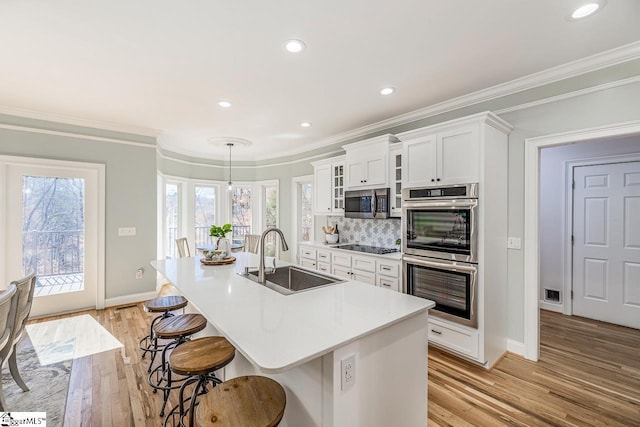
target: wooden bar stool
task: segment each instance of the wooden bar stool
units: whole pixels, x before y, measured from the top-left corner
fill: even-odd
[[[281,385],[270,378],[259,376],[243,376],[223,382],[202,398],[196,412],[196,418],[200,427],[270,427],[277,426],[283,418],[286,401],[285,391]]]
[[[149,373],[148,382],[155,394],[159,390],[163,390],[163,404],[160,412],[160,416],[164,416],[164,411],[166,406],[170,391],[179,388],[181,382],[186,380],[188,376],[174,381],[167,362],[167,352],[190,340],[191,335],[205,329],[207,322],[206,318],[200,314],[183,314],[165,318],[160,320],[154,325],[153,332],[158,339],[167,339],[172,341],[165,345],[162,350],[161,363]]]
[[[149,334],[139,341],[139,348],[143,351],[142,358],[149,352],[151,355],[148,372],[150,372],[158,350],[160,352],[165,345],[158,345],[158,339],[154,333],[154,327],[157,322],[165,318],[174,316],[173,311],[181,309],[187,306],[188,302],[183,296],[165,296],[146,301],[144,304],[145,311],[152,313],[163,313],[154,318],[149,329]]]
[[[175,349],[169,356],[169,366],[172,372],[179,375],[190,377],[182,383],[179,393],[179,403],[170,412],[165,419],[163,426],[184,426],[184,419],[188,415],[188,427],[194,427],[194,411],[197,404],[197,396],[207,393],[206,384],[211,383],[212,388],[223,382],[215,376],[215,372],[230,363],[235,355],[235,347],[223,337],[215,336],[192,340]],[[190,397],[184,398],[185,388],[196,382],[195,387]],[[185,410],[185,405],[189,400],[189,408]]]

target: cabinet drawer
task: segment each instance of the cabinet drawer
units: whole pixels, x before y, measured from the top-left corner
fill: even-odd
[[[351,267],[351,262],[352,258],[351,255],[345,254],[341,252],[332,252],[331,255],[331,261],[332,265],[336,266]]]
[[[377,278],[376,285],[380,287],[393,290],[399,292],[400,290],[400,282],[398,278],[394,278],[382,276],[378,276]]]
[[[378,266],[377,273],[386,276],[396,278],[400,277],[400,264],[395,262],[379,261]]]
[[[301,259],[300,264],[303,268],[304,267],[311,269],[316,269],[316,264],[315,260],[306,259],[302,258],[304,259]]]
[[[308,248],[301,248],[300,251],[300,256],[301,258],[310,259],[316,260],[316,249]]]
[[[331,274],[331,266],[329,263],[321,262],[317,262],[317,270],[320,271]]]
[[[376,260],[373,258],[365,257],[353,256],[351,260],[352,264],[352,269],[374,273],[376,272]]]
[[[331,252],[318,250],[317,253],[317,258],[316,258],[318,262],[330,263],[331,261]]]
[[[472,358],[477,359],[479,355],[479,333],[475,330],[469,330],[457,327],[430,318],[428,328],[428,339],[433,342],[454,351],[468,356]]]
[[[366,283],[375,286],[376,282],[376,278],[375,273],[368,272],[362,271],[352,270],[351,275],[351,279],[354,280]]]
[[[351,271],[350,267],[348,267],[336,266],[335,264],[331,266],[331,274],[348,280],[352,279]]]

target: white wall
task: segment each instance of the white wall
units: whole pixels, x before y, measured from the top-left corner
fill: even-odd
[[[563,287],[565,250],[563,246],[563,237],[566,233],[564,227],[565,187],[565,161],[578,160],[623,154],[640,153],[640,136],[635,137],[612,139],[541,149],[540,169],[540,300],[544,299],[544,288],[562,291]],[[565,298],[561,292],[561,302]]]

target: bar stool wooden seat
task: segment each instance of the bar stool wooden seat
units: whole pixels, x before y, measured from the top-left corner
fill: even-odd
[[[170,312],[181,309],[187,306],[188,302],[184,297],[172,295],[160,297],[149,300],[144,303],[144,310],[151,313],[162,313],[153,319],[150,326],[148,335],[142,338],[139,342],[139,347],[143,352],[141,357],[144,358],[147,353],[151,354],[149,366],[147,373],[151,371],[157,352],[162,350],[165,345],[158,345],[158,339],[154,333],[154,327],[157,322],[165,318],[175,316]]]
[[[286,401],[285,391],[281,385],[270,378],[259,376],[243,376],[223,382],[202,398],[196,412],[196,419],[200,427],[270,427],[277,426],[283,418]]]
[[[189,377],[184,377],[174,381],[167,363],[167,352],[190,340],[190,336],[205,329],[207,325],[207,320],[200,314],[182,314],[161,319],[154,325],[153,330],[154,336],[160,339],[167,339],[172,341],[165,345],[162,350],[161,357],[161,363],[149,373],[148,382],[155,394],[159,390],[163,390],[163,404],[160,412],[160,416],[164,416],[164,412],[170,391],[179,388],[181,382],[186,380]]]
[[[188,415],[188,426],[192,427],[194,423],[194,411],[197,404],[197,396],[207,393],[206,387],[209,382],[213,388],[222,381],[215,376],[215,372],[230,363],[235,355],[235,347],[223,337],[216,336],[195,339],[185,343],[173,351],[169,357],[169,367],[173,373],[190,377],[183,382],[180,388],[178,405],[174,407],[166,417],[163,425],[181,426],[185,425],[184,420]],[[196,384],[190,397],[184,398],[185,388],[194,383]],[[185,410],[185,404],[189,401],[189,408]]]

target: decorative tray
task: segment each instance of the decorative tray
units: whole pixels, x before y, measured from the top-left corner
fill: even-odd
[[[201,258],[200,261],[203,265],[221,265],[232,264],[237,259],[233,256],[230,256],[218,261],[214,260],[208,260],[205,258]]]

